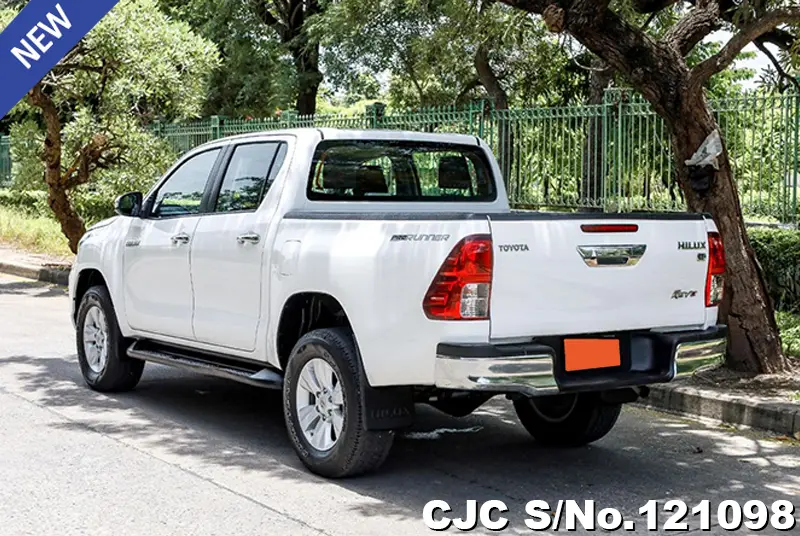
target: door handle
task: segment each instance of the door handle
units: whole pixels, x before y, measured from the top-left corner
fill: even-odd
[[[188,244],[190,241],[190,236],[185,233],[180,233],[171,237],[172,244],[175,245]]]
[[[237,237],[237,242],[240,244],[250,243],[251,244],[257,244],[260,240],[260,235],[253,233],[246,233]]]

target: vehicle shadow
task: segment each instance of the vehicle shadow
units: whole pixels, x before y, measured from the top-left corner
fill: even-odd
[[[36,281],[15,281],[11,282],[0,282],[0,295],[23,295],[33,297],[63,297],[68,293],[65,288],[50,284]]]
[[[296,492],[299,498],[308,485],[329,492],[361,519],[419,521],[425,503],[435,498],[450,502],[458,518],[466,500],[502,499],[511,509],[512,525],[524,528],[525,502],[536,498],[554,504],[560,499],[597,500],[600,508],[613,505],[634,516],[648,499],[680,498],[687,501],[735,499],[797,499],[800,494],[800,450],[790,445],[726,431],[636,409],[627,410],[611,435],[589,447],[564,450],[538,447],[517,422],[510,404],[502,399],[489,403],[472,416],[457,420],[425,406],[418,406],[418,421],[412,429],[398,435],[390,458],[378,473],[347,480],[327,481],[308,473],[296,457],[286,436],[279,393],[149,365],[138,388],[130,393],[109,395],[94,393],[83,386],[75,359],[16,356],[0,360],[0,373],[11,382],[20,395],[59,414],[66,420],[54,426],[76,432],[97,432],[239,492],[275,502]],[[316,522],[317,529],[325,526],[324,508]],[[274,486],[279,479],[297,486]]]

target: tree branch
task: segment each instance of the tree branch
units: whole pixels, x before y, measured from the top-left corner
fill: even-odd
[[[770,43],[780,48],[785,51],[790,51],[798,37],[788,31],[780,29],[776,29],[762,35],[761,38],[764,42]]]
[[[790,50],[798,37],[786,30],[776,28],[763,34],[761,39],[778,47],[787,52]],[[740,29],[742,25],[736,18],[737,10],[732,0],[716,0],[720,5],[720,16],[725,22],[735,26]],[[687,0],[692,6],[697,5],[698,0]]]
[[[759,37],[785,23],[795,21],[800,21],[800,7],[775,9],[747,24],[743,25],[740,30],[718,53],[703,61],[692,69],[689,82],[690,90],[697,90],[703,86],[709,78],[727,68],[747,45]]]
[[[91,178],[91,173],[98,168],[102,169],[106,169],[118,161],[119,156],[111,151],[121,148],[111,145],[107,136],[103,134],[95,134],[89,143],[82,147],[72,165],[62,176],[62,182],[64,190],[71,190],[80,185],[87,183]]]
[[[699,0],[696,6],[692,11],[677,22],[664,36],[664,42],[678,50],[682,56],[686,56],[690,51],[708,35],[721,26],[720,9],[718,2],[711,0]]]
[[[53,100],[44,90],[43,84],[40,82],[29,91],[28,98],[31,105],[40,109],[46,126],[46,132],[42,160],[46,166],[45,175],[45,180],[49,187],[58,187],[58,182],[61,176],[61,134],[62,126],[58,109]]]
[[[508,109],[509,105],[507,93],[501,84],[489,61],[489,52],[485,44],[481,43],[478,47],[474,59],[474,65],[481,83],[489,94],[493,102],[495,109],[500,110]]]
[[[633,0],[633,5],[635,10],[640,13],[656,13],[677,2],[680,0]]]
[[[273,29],[280,35],[282,40],[284,40],[284,36],[288,34],[289,29],[287,25],[274,16],[267,5],[267,0],[253,0],[252,4],[256,16],[266,25]]]
[[[467,82],[458,94],[454,100],[454,104],[459,104],[463,102],[469,92],[478,87],[482,85],[478,78],[473,78]]]
[[[74,63],[59,63],[50,71],[56,74],[63,74],[75,71],[79,71],[90,72],[100,74],[104,74],[105,67],[101,67]]]
[[[617,72],[625,76],[628,80],[655,108],[657,112],[667,114],[667,104],[677,90],[676,86],[658,83],[664,80],[681,80],[688,74],[683,58],[677,50],[655,40],[608,8],[598,9],[608,3],[604,0],[565,0],[562,7],[553,0],[500,0],[506,4],[535,14],[543,14],[548,27],[559,27],[568,32],[591,52],[602,59]]]
[[[764,42],[759,38],[754,41],[755,46],[768,58],[773,65],[780,79],[788,82],[794,86],[800,92],[800,81],[786,72],[780,62],[766,46]]]

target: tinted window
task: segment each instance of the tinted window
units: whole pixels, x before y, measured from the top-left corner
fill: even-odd
[[[434,143],[395,141],[338,141],[320,142],[314,156],[307,192],[309,200],[423,201],[491,201],[497,198],[492,174],[486,156],[480,148],[475,146]]]
[[[158,191],[153,211],[153,215],[161,217],[184,215],[189,215],[199,213],[201,203],[210,174],[221,149],[215,149],[195,156],[183,163],[167,180]]]
[[[286,144],[280,143],[257,143],[237,146],[234,151],[224,177],[216,207],[217,212],[249,211],[257,208],[268,191],[282,163],[286,150]]]

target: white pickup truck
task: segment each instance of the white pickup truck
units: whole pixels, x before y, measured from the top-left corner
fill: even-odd
[[[498,165],[486,144],[474,136],[404,132],[300,129],[230,137],[203,145],[184,155],[147,194],[131,193],[116,199],[117,216],[93,226],[81,240],[69,285],[79,362],[86,383],[97,391],[126,391],[138,385],[146,360],[281,390],[289,438],[304,465],[327,478],[353,475],[377,468],[387,458],[395,433],[413,422],[416,403],[427,403],[450,415],[465,416],[497,394],[511,399],[522,424],[539,443],[576,447],[602,438],[615,424],[622,404],[647,395],[647,386],[720,360],[726,349],[726,328],[716,324],[724,284],[725,256],[714,222],[703,214],[595,214],[510,211]]]

